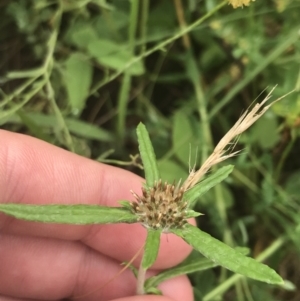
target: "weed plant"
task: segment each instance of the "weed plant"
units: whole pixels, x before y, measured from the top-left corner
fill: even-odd
[[[146,125],[156,154],[155,160],[147,132],[141,124],[138,128],[140,151],[146,174],[147,186],[144,193],[146,200],[153,188],[164,191],[168,187],[158,182],[177,183],[182,180],[183,186],[170,186],[180,197],[181,223],[173,220],[172,227],[150,226],[140,275],[155,261],[161,231],[170,231],[182,237],[196,249],[215,262],[193,253],[183,264],[144,282],[143,276],[138,276],[138,292],[158,293],[156,287],[161,281],[183,273],[190,273],[196,300],[281,301],[298,300],[300,292],[299,266],[300,196],[299,122],[300,108],[299,87],[300,81],[299,0],[249,1],[217,1],[211,0],[137,1],[75,1],[21,0],[1,2],[0,67],[1,98],[0,123],[2,128],[31,135],[79,154],[105,163],[116,164],[142,175],[135,132],[140,120]],[[264,99],[278,83],[273,95],[275,99],[293,90],[297,91],[272,106],[253,126],[237,140],[229,139],[239,152],[235,157],[229,148],[227,162],[236,165],[229,177],[231,166],[209,167],[214,172],[202,181],[186,182],[196,170],[203,170],[218,142],[231,128],[258,95]],[[81,223],[108,222],[143,222],[138,214],[144,203],[140,192],[134,191],[139,207],[123,202],[123,209],[95,207],[76,209],[90,218]],[[216,255],[222,248],[257,265],[266,267],[260,276],[249,274],[250,268],[244,267],[238,269]],[[44,210],[44,222],[59,210],[54,206],[32,208],[17,208],[12,205],[9,214],[37,221],[34,210]],[[198,217],[199,229],[186,230],[185,218],[196,215],[191,209],[206,214]],[[265,262],[284,278],[284,284],[273,286],[249,278],[280,284],[281,278],[270,269],[257,262]],[[66,206],[64,210],[67,223],[79,223]],[[196,196],[183,197],[194,184],[199,184]],[[228,270],[215,265],[222,265],[235,273],[229,274]],[[244,256],[249,253],[256,261]]]

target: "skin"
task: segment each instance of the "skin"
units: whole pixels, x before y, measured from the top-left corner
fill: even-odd
[[[147,232],[140,224],[89,225],[84,226],[72,225],[45,224],[18,220],[0,213],[0,301],[43,300],[67,300],[104,301],[108,300],[129,301],[193,301],[192,287],[185,275],[163,282],[160,287],[165,296],[134,296],[136,281],[131,271],[127,269],[121,275],[115,276],[122,268],[120,263],[130,260],[143,245]],[[96,204],[108,206],[118,206],[118,200],[134,200],[130,190],[140,193],[143,179],[125,170],[92,161],[28,136],[0,130],[0,203],[49,204]],[[179,238],[171,234],[164,234],[161,239],[161,245],[158,257],[150,274],[155,274],[159,270],[171,267],[182,261],[191,252],[191,247]],[[135,267],[140,263],[141,255],[134,262]]]

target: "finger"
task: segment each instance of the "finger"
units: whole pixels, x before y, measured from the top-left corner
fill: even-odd
[[[114,280],[114,277],[121,268],[120,264],[113,260],[88,248],[81,243],[68,241],[60,241],[55,239],[51,239],[27,237],[20,237],[16,240],[14,236],[5,235],[1,235],[0,260],[0,294],[17,298],[28,298],[37,299],[58,300],[74,296],[78,297],[82,296],[81,300],[110,300],[116,298],[133,295],[135,290],[135,280],[131,271],[127,270]]]
[[[40,301],[38,300],[29,299],[21,298],[15,298],[6,296],[0,295],[0,300],[3,301]]]
[[[59,300],[63,298],[71,298],[75,300],[95,301],[104,301],[127,296],[131,296],[135,294],[136,281],[131,271],[127,270],[122,274],[114,277],[121,268],[119,264],[112,260],[90,249],[79,243],[52,239],[45,239],[29,237],[21,237],[18,239],[12,236],[6,235],[1,235],[0,260],[0,294],[16,298]],[[182,300],[189,301],[191,294],[191,286],[185,277],[179,277],[162,284],[160,287],[165,294],[175,300]],[[187,298],[179,299],[177,297],[185,296]]]
[[[76,204],[80,203],[89,204],[98,204],[110,206],[116,206],[121,199],[132,199],[130,188],[139,193],[141,186],[141,178],[127,171],[89,160],[28,136],[0,131],[0,190],[0,202],[7,202],[33,204]],[[136,224],[132,225],[125,224],[105,226],[107,225],[73,226],[27,222],[0,216],[0,230],[8,233],[12,233],[73,240],[83,240],[95,249],[121,261],[130,259],[144,243],[146,232],[141,226]],[[162,240],[161,250],[155,268],[164,268],[176,264],[188,255],[191,249],[187,244],[180,239],[168,235],[169,239]]]
[[[82,241],[87,245],[107,255],[122,261],[128,261],[139,251],[146,241],[147,234],[147,230],[140,225],[136,224],[132,225],[128,224],[116,224],[114,225],[110,225],[94,226],[86,237]],[[182,261],[191,251],[191,247],[179,237],[173,234],[161,234],[159,253],[157,259],[152,268],[157,269],[165,269],[175,265]],[[140,251],[140,255],[133,262],[135,266],[138,266],[144,253]],[[122,249],[118,248],[119,245],[124,246]],[[117,239],[117,244],[115,239],[110,239],[113,237]]]
[[[186,275],[183,275],[178,277],[167,280],[160,284],[159,287],[163,292],[165,296],[170,297],[172,300],[177,301],[193,301],[194,299],[194,295],[192,287],[188,278]]]
[[[168,297],[162,296],[134,296],[132,297],[128,297],[122,298],[115,300],[111,300],[114,301],[170,301],[179,300],[177,299],[172,299]],[[183,299],[180,301],[189,301],[189,299]]]

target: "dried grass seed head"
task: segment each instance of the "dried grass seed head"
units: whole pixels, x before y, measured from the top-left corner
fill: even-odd
[[[273,92],[276,87],[275,85],[268,94],[262,102],[255,104],[251,110],[246,110],[237,121],[233,126],[224,136],[219,142],[212,153],[203,164],[200,169],[191,173],[183,184],[184,191],[189,189],[196,185],[211,168],[215,165],[234,156],[240,152],[232,152],[233,148],[231,146],[232,141],[235,139],[250,127],[254,123],[274,104],[288,95],[294,91],[290,92],[277,99],[268,105],[265,106],[266,102],[271,98]]]

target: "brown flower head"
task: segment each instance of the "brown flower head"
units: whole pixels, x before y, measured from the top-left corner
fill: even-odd
[[[187,202],[182,200],[184,191],[183,188],[166,182],[163,184],[161,180],[155,182],[154,186],[150,188],[142,188],[142,196],[138,196],[135,192],[131,191],[137,202],[132,202],[131,204],[133,211],[138,217],[138,221],[143,224],[146,228],[159,229],[163,230],[163,232],[167,232],[171,228],[180,228],[187,223]]]

